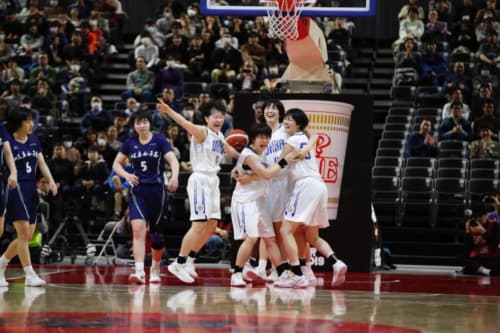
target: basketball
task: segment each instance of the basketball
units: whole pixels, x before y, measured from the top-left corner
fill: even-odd
[[[227,134],[226,138],[226,142],[231,146],[237,150],[240,153],[243,149],[248,143],[248,137],[247,133],[243,130],[239,129],[233,129]]]

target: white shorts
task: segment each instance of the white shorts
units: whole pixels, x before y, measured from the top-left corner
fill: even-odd
[[[271,179],[268,183],[266,198],[266,202],[267,210],[271,218],[272,222],[280,222],[283,220],[283,216],[286,205],[290,192],[290,186],[286,172],[284,174]]]
[[[327,207],[328,195],[327,188],[324,182],[320,179],[312,177],[308,177],[295,182],[292,193],[288,201],[284,215],[284,220],[302,223],[306,226],[325,228],[329,226]]]
[[[231,205],[231,214],[234,238],[236,240],[244,239],[248,236],[253,238],[262,237],[267,238],[275,236],[271,220],[265,208],[265,197],[260,197],[258,199],[246,202],[239,202],[235,200],[232,200]]]
[[[220,220],[221,216],[220,205],[220,200],[219,177],[215,174],[211,175],[196,172],[191,174],[188,180],[187,191],[190,204],[190,221],[202,221],[212,219]]]

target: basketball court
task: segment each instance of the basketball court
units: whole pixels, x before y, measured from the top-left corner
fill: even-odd
[[[317,273],[318,283],[316,288],[286,290],[273,288],[272,284],[256,283],[246,288],[229,288],[230,273],[227,267],[206,266],[198,270],[201,277],[194,285],[184,285],[162,268],[162,285],[130,285],[127,280],[132,268],[113,266],[90,266],[69,265],[65,266],[44,266],[36,269],[49,284],[44,288],[25,288],[22,268],[11,268],[6,272],[10,287],[0,289],[0,331],[5,332],[394,332],[500,332],[500,309],[500,278],[467,276],[456,276],[454,268],[435,269],[423,268],[427,273],[419,273],[415,267],[407,267],[396,272],[368,273],[348,273],[346,283],[339,289],[330,289],[331,273]]]

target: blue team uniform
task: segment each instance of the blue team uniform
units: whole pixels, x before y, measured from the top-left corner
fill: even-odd
[[[13,189],[9,189],[8,194],[9,199],[7,204],[6,221],[9,222],[21,220],[29,221],[30,225],[36,223],[37,213],[37,209],[39,200],[36,185],[37,162],[38,154],[42,153],[41,145],[38,139],[35,135],[28,135],[28,139],[25,143],[21,143],[9,136],[9,141],[17,169],[18,179],[18,186]]]
[[[7,131],[4,125],[0,122],[0,172],[3,172],[3,175],[7,174],[7,170],[5,169],[4,162],[4,155],[3,144],[7,141],[10,136]],[[6,204],[8,196],[5,190],[6,186],[5,185],[6,177],[1,176],[0,179],[0,216],[3,216],[5,214]]]
[[[139,219],[145,220],[149,223],[151,234],[158,232],[163,233],[168,220],[167,195],[164,184],[164,174],[165,166],[164,155],[173,150],[165,137],[154,133],[151,139],[147,144],[140,143],[138,136],[134,136],[125,141],[120,150],[120,152],[128,157],[132,168],[132,173],[139,178],[139,184],[132,187],[129,193],[129,212],[130,220]]]

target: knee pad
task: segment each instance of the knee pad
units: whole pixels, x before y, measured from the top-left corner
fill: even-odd
[[[164,248],[165,242],[165,237],[163,233],[155,232],[151,232],[150,236],[151,240],[151,247],[155,250],[160,250]]]

